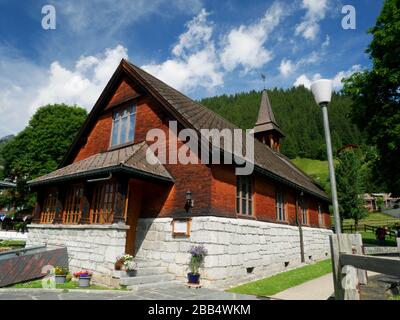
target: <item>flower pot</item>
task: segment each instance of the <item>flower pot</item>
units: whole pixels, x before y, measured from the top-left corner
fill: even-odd
[[[187,274],[188,278],[188,283],[197,284],[199,283],[200,278],[200,274],[187,273],[189,274]]]
[[[87,277],[83,276],[82,278],[82,276],[78,278],[78,287],[88,287],[90,286],[91,278],[90,276],[85,276]]]
[[[137,274],[137,270],[126,270],[126,275],[129,277],[135,277]]]
[[[66,275],[55,275],[55,281],[56,285],[64,284],[66,281]]]

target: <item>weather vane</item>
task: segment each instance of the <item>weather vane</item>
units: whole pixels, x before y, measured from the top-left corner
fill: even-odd
[[[261,78],[263,79],[264,85],[264,91],[266,89],[265,84],[266,79],[266,75],[263,73],[261,73]]]

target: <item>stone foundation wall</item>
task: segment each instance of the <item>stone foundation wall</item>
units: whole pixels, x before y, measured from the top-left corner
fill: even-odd
[[[293,268],[301,264],[299,227],[249,220],[212,217],[194,217],[192,220],[190,237],[172,237],[171,218],[139,219],[136,240],[136,256],[144,259],[159,260],[168,267],[168,271],[184,281],[186,277],[189,258],[188,250],[193,245],[203,244],[209,252],[201,272],[202,283],[209,287],[219,287],[224,288],[254,279],[270,275]],[[306,262],[311,262],[330,257],[329,236],[332,232],[325,229],[303,227],[304,250]]]
[[[94,272],[93,280],[98,283],[109,285],[115,285],[112,276],[116,257],[125,253],[126,236],[126,232],[129,227],[122,225],[49,225],[33,224],[28,226],[29,230],[27,242],[26,246],[32,246],[45,244],[49,246],[67,246],[69,261],[70,272],[74,272],[83,268],[88,269]]]
[[[180,280],[185,281],[190,257],[188,251],[191,246],[202,244],[208,251],[204,266],[201,270],[202,283],[206,286],[224,288],[294,268],[301,265],[299,227],[249,220],[212,217],[193,217],[190,237],[172,237],[172,218],[139,219],[136,238],[136,258],[161,261],[164,266]],[[113,279],[115,258],[125,252],[126,232],[129,227],[121,225],[36,225],[29,225],[27,246],[42,245],[67,247],[69,258],[69,265],[72,272],[84,268],[94,271],[95,282],[113,286],[118,284],[118,279]],[[329,240],[331,230],[303,227],[304,248],[307,263],[330,257]]]

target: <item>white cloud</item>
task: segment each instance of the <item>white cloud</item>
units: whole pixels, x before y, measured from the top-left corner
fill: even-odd
[[[319,32],[320,30],[319,22],[325,18],[326,12],[328,8],[328,0],[302,0],[302,8],[306,9],[306,13],[303,20],[300,24],[296,25],[295,32],[296,35],[302,35],[305,39],[310,40],[314,40]]]
[[[335,76],[333,79],[333,86],[336,88],[341,88],[343,85],[342,80],[352,75],[352,74],[361,70],[361,65],[353,65],[349,70],[345,71],[341,71],[335,75]]]
[[[346,71],[340,71],[332,78],[333,86],[336,89],[341,89],[343,86],[342,80],[352,75],[352,74],[361,70],[361,65],[353,65],[351,68]],[[321,79],[321,75],[319,73],[315,74],[310,78],[307,75],[303,74],[299,76],[296,80],[293,85],[296,87],[302,85],[308,89],[310,89],[312,83],[317,80]]]
[[[296,62],[286,59],[282,59],[279,69],[281,76],[286,77],[290,76],[291,75],[297,70],[302,67],[319,63],[323,58],[323,55],[326,53],[323,51],[319,52],[313,51],[307,56],[301,59]]]
[[[202,87],[209,90],[215,87],[223,84],[223,74],[219,67],[219,63],[214,43],[211,39],[213,31],[213,27],[211,23],[207,21],[208,14],[203,8],[200,13],[189,22],[187,24],[187,31],[180,36],[178,43],[173,47],[171,58],[159,64],[154,63],[142,66],[145,70],[167,83],[178,90],[189,91],[194,88]]]
[[[56,61],[52,62],[47,70],[22,59],[8,59],[3,57],[0,66],[0,136],[20,131],[25,127],[29,119],[39,106],[55,103],[77,104],[90,110],[93,106],[121,59],[127,57],[127,49],[119,45],[114,48],[106,49],[104,53],[97,56],[83,56],[78,59],[73,67],[69,69]]]
[[[322,43],[321,48],[324,49],[328,48],[330,44],[330,36],[328,35],[326,35],[325,41]]]
[[[63,66],[57,61],[51,63],[48,73],[48,82],[37,90],[37,97],[30,105],[30,109],[32,113],[38,106],[50,103],[60,103],[75,104],[80,105],[90,110],[113,73],[122,58],[128,58],[127,49],[119,45],[114,48],[106,49],[104,54],[97,56],[81,56],[75,64],[75,67],[71,70]]]
[[[279,69],[282,76],[286,77],[290,75],[294,72],[297,67],[294,63],[290,60],[283,59],[281,62]]]
[[[305,88],[310,89],[312,83],[317,80],[322,78],[320,74],[316,74],[310,79],[304,74],[302,74],[302,75],[298,77],[293,85],[296,87],[303,85]]]
[[[231,71],[240,65],[244,67],[246,72],[252,69],[256,69],[260,68],[272,59],[272,52],[264,48],[264,45],[269,35],[279,24],[284,16],[288,14],[287,10],[279,3],[275,2],[260,20],[253,24],[247,26],[243,25],[230,31],[228,35],[224,39],[224,47],[221,54],[221,60],[222,64],[226,70]]]

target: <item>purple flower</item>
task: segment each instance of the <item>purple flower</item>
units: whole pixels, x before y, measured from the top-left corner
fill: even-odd
[[[202,244],[198,246],[192,246],[189,252],[192,256],[196,256],[198,257],[202,256],[202,257],[206,256],[208,252],[207,251]]]

